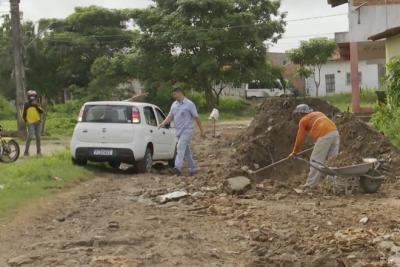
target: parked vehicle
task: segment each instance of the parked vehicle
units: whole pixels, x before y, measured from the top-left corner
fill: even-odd
[[[268,97],[275,97],[292,96],[293,94],[293,90],[291,89],[286,89],[285,91],[279,79],[271,84],[265,83],[267,82],[257,81],[253,81],[247,84],[246,83],[245,94],[247,99],[254,99]]]
[[[160,128],[158,127],[166,117],[160,108],[154,105],[146,103],[117,101],[109,101],[107,102],[89,102],[84,104],[80,112],[77,125],[74,130],[71,142],[71,148],[72,161],[78,165],[86,165],[87,161],[100,162],[108,162],[113,168],[119,168],[121,163],[132,164],[136,166],[139,172],[150,172],[154,161],[167,161],[172,165],[174,161],[176,150],[177,140],[174,128]]]
[[[20,153],[20,149],[19,145],[16,140],[12,139],[14,138],[4,137],[2,135],[3,129],[1,125],[0,126],[0,161],[6,163],[11,163],[16,161],[19,157]]]

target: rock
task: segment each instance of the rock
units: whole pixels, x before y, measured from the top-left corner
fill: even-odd
[[[162,204],[166,203],[170,201],[175,201],[187,196],[188,196],[188,193],[186,191],[180,190],[182,191],[177,191],[170,193],[159,196],[156,198],[158,202]]]
[[[22,255],[8,260],[8,265],[13,266],[19,266],[27,264],[30,264],[34,262],[39,257],[34,257],[26,255]]]
[[[298,194],[303,194],[304,192],[304,191],[300,189],[296,189],[295,187],[294,191]]]
[[[226,180],[225,187],[229,194],[230,193],[242,193],[249,189],[251,185],[251,181],[247,177],[241,176],[236,177],[230,178]]]
[[[379,249],[386,251],[390,251],[393,246],[395,246],[395,244],[391,241],[382,241],[380,242],[379,242],[377,246],[378,246]]]
[[[3,190],[5,187],[3,184],[0,184],[0,190]]]
[[[195,192],[190,195],[195,198],[196,198],[205,196],[205,193],[201,192]]]
[[[400,256],[398,255],[394,255],[396,256],[392,256],[388,258],[388,264],[393,267],[400,267]]]
[[[256,163],[253,165],[256,170],[260,168],[260,165]]]
[[[142,265],[142,262],[137,260],[126,258],[128,257],[120,256],[114,256],[107,255],[103,256],[94,256],[92,259],[91,266],[115,266],[134,267],[138,267]]]
[[[242,166],[241,169],[242,171],[247,172],[249,171],[249,167],[247,166]]]
[[[359,223],[363,224],[367,224],[369,220],[369,218],[367,217],[362,217],[364,218],[360,219]]]

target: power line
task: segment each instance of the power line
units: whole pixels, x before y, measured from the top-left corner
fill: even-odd
[[[308,20],[321,19],[326,18],[335,17],[347,15],[349,14],[345,13],[339,13],[341,14],[326,15],[322,16],[310,17],[301,18],[286,20],[288,22],[307,21]]]

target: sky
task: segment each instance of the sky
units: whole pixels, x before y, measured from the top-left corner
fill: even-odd
[[[276,45],[270,47],[270,51],[277,52],[283,52],[292,48],[298,47],[300,41],[318,37],[329,37],[333,38],[335,32],[348,31],[347,9],[347,5],[343,5],[339,7],[332,8],[327,4],[327,0],[282,0],[281,11],[287,13],[287,18],[288,22],[284,36]],[[85,6],[96,5],[108,8],[142,8],[150,5],[153,1],[145,0],[21,0],[21,8],[24,20],[29,20],[36,21],[42,18],[63,18],[71,14],[76,6]],[[8,0],[0,0],[0,15],[9,10]]]

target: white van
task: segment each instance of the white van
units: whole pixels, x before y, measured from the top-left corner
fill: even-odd
[[[245,93],[245,95],[247,99],[254,99],[268,97],[279,97],[287,95],[291,95],[293,94],[291,90],[290,89],[284,90],[282,85],[280,81],[279,80],[275,81],[272,85],[268,85],[267,83],[257,80],[256,80],[246,84]]]

